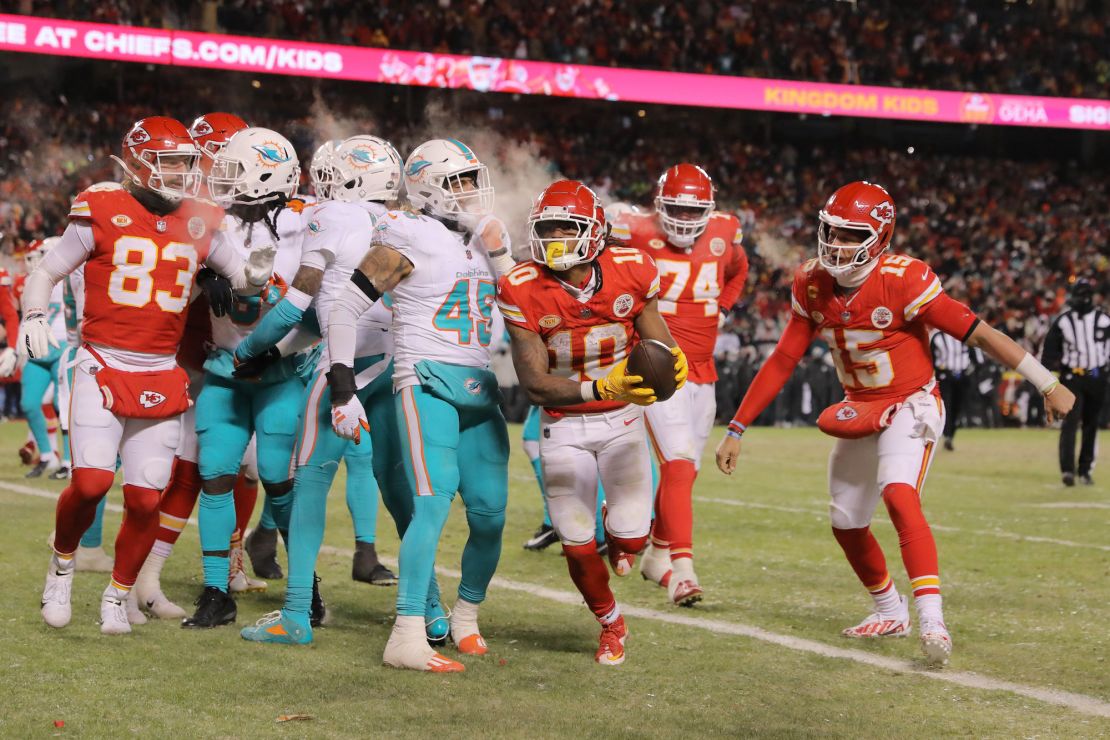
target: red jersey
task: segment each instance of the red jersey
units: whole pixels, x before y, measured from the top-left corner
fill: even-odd
[[[652,256],[657,266],[660,280],[659,309],[672,335],[687,357],[689,364],[689,381],[697,383],[711,383],[718,380],[713,356],[717,336],[720,311],[732,309],[742,293],[748,272],[748,261],[742,245],[742,231],[737,217],[722,213],[713,213],[705,230],[689,250],[669,244],[654,214],[630,214],[622,217],[622,223],[614,224],[613,235]]]
[[[157,355],[172,355],[177,352],[185,325],[188,304],[198,266],[206,260],[212,235],[220,227],[223,210],[208,201],[185,199],[173,213],[161,216],[150,213],[127,190],[94,186],[80,194],[73,203],[69,216],[72,221],[91,225],[94,236],[94,248],[85,265],[85,306],[81,334],[84,340],[109,347]]]
[[[614,364],[626,358],[637,337],[634,322],[648,302],[657,295],[659,287],[657,269],[651,257],[634,248],[617,246],[604,249],[595,260],[595,273],[591,279],[595,290],[577,297],[547,268],[534,263],[521,263],[500,278],[498,286],[498,305],[506,321],[538,334],[547,346],[549,373],[581,382],[604,378]],[[595,413],[623,407],[625,402],[594,401],[549,410],[550,413]]]
[[[860,288],[850,294],[837,290],[835,279],[819,266],[818,260],[812,258],[796,271],[792,288],[792,310],[829,344],[839,378],[849,401],[901,400],[918,391],[932,380],[934,371],[929,344],[928,326],[934,326],[964,341],[977,323],[977,318],[967,307],[946,295],[938,278],[924,262],[904,255],[888,255],[880,258],[878,265]]]

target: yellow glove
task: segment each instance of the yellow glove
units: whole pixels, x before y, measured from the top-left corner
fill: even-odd
[[[638,387],[643,381],[642,376],[625,374],[627,363],[626,359],[615,364],[605,378],[594,381],[595,395],[606,401],[617,401],[633,403],[644,406],[652,404],[657,400],[654,390],[650,388]]]
[[[671,353],[675,359],[674,364],[676,384],[676,390],[684,386],[686,382],[688,374],[688,362],[686,357],[681,348],[677,346],[671,348]]]

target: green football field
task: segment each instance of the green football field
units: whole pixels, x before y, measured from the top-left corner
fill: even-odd
[[[95,620],[106,574],[77,573],[71,626],[59,632],[43,625],[38,612],[58,483],[25,481],[15,454],[26,430],[19,422],[0,425],[0,527],[8,576],[0,606],[0,737],[377,737],[382,736],[567,737],[825,736],[848,737],[1097,737],[1110,735],[1110,473],[1096,472],[1097,486],[1064,489],[1055,472],[1056,433],[1037,431],[961,431],[956,452],[940,453],[925,490],[925,506],[939,543],[947,622],[955,644],[950,668],[926,671],[915,637],[887,642],[848,642],[838,632],[868,614],[869,602],[829,533],[823,483],[830,440],[814,430],[752,430],[739,469],[731,479],[717,473],[709,454],[695,490],[697,567],[707,598],[691,610],[669,607],[664,591],[634,576],[615,584],[630,628],[627,662],[614,670],[591,663],[599,628],[574,591],[557,548],[535,554],[520,549],[541,518],[540,499],[527,460],[517,446],[512,458],[510,499],[501,566],[481,616],[490,655],[466,660],[467,672],[446,677],[384,668],[380,657],[392,622],[394,590],[350,581],[351,529],[340,482],[332,496],[325,552],[318,567],[332,619],[307,648],[248,644],[233,627],[198,633],[154,620],[125,637],[102,637]],[[166,570],[163,587],[171,598],[187,606],[199,592],[199,551],[195,526],[189,526]],[[455,572],[465,536],[465,520],[457,502],[437,559],[447,604],[454,600]],[[239,598],[239,628],[281,605],[283,581],[273,581],[268,592]],[[879,516],[875,527],[901,591],[908,590],[892,526]],[[379,552],[395,557],[397,540],[383,507],[379,521]],[[105,526],[108,550],[118,525],[120,494],[115,488]],[[277,722],[282,715],[306,715],[304,720]]]

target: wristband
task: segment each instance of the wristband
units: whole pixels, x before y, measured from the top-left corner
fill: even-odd
[[[601,398],[596,385],[596,381],[588,381],[581,383],[580,391],[583,401],[588,403],[601,400]]]
[[[737,439],[741,439],[742,434],[730,428],[726,432],[726,437]]]
[[[746,425],[743,424],[734,419],[729,422],[728,429],[728,433],[730,436],[734,436],[738,438],[746,431]]]
[[[1058,382],[1055,376],[1030,354],[1027,352],[1022,359],[1014,369],[1037,388],[1043,394],[1050,392]]]
[[[337,363],[331,366],[330,372],[326,373],[326,378],[331,394],[331,402],[333,406],[345,404],[353,397],[357,389],[353,368]]]

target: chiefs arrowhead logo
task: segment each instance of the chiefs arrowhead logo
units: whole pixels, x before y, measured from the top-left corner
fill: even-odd
[[[869,216],[884,225],[893,223],[895,217],[894,208],[887,200],[871,208]]]
[[[126,143],[129,147],[137,146],[150,140],[151,138],[147,131],[140,126],[135,126],[129,133]]]
[[[856,418],[858,414],[855,409],[850,406],[845,405],[838,409],[835,416],[838,421],[848,421]]]
[[[148,409],[163,403],[167,400],[164,395],[155,391],[145,390],[140,393],[138,401],[143,407]]]

